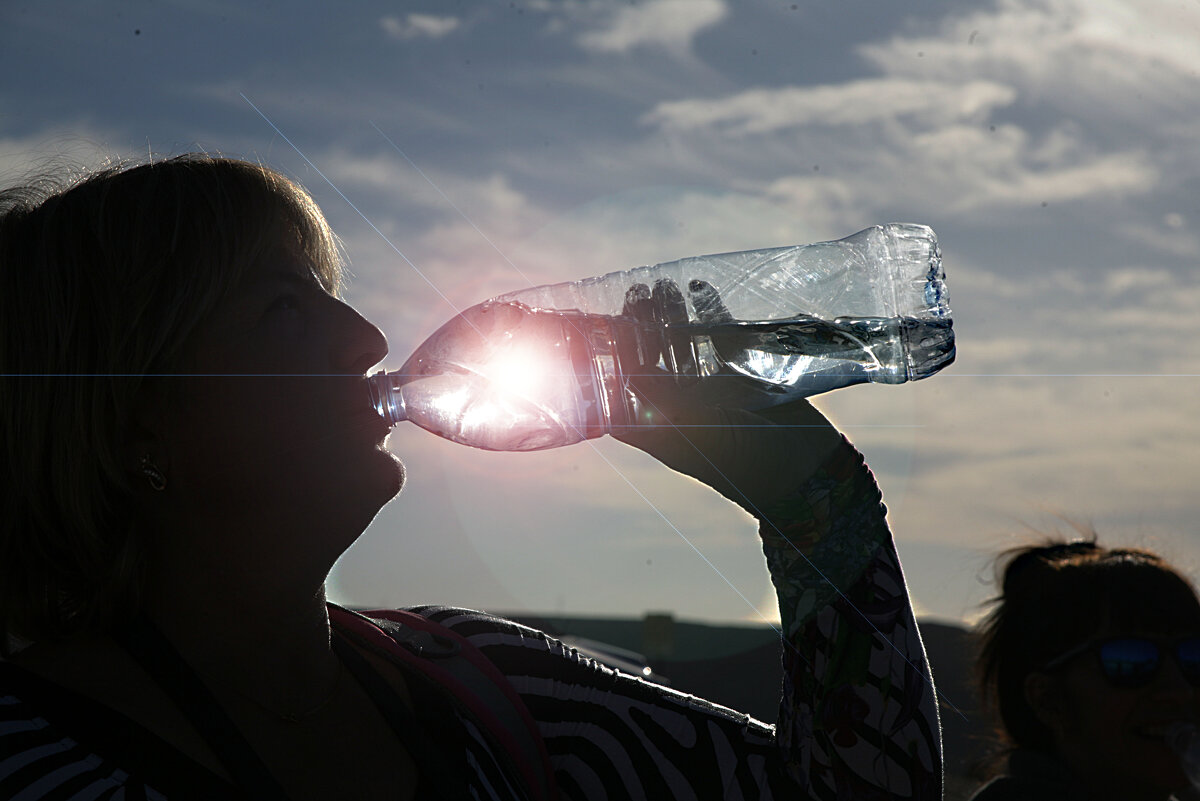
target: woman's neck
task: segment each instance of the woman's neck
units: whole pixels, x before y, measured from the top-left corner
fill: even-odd
[[[1069,749],[1061,749],[1058,757],[1067,768],[1078,783],[1086,789],[1088,798],[1097,801],[1169,801],[1171,794],[1146,787],[1136,781],[1132,781],[1127,777],[1099,769],[1087,754],[1075,754]]]
[[[188,663],[215,690],[234,691],[272,709],[293,710],[327,688],[338,667],[330,646],[330,627],[323,581],[313,579],[301,580],[289,576],[285,564],[276,569],[256,569],[242,561],[208,566],[193,559],[179,565],[159,558],[150,571],[142,606],[148,618],[161,630]]]

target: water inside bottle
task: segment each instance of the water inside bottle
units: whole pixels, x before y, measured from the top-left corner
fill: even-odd
[[[932,375],[954,360],[954,348],[951,322],[939,319],[863,317],[844,317],[828,320],[800,314],[788,319],[752,322],[731,321],[714,324],[693,323],[658,325],[627,323],[638,339],[638,362],[676,376],[680,383],[690,383],[695,379],[710,379],[713,402],[736,404],[752,410],[862,382],[899,383]]]

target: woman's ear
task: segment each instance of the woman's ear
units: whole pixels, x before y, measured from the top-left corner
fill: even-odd
[[[124,466],[132,474],[134,486],[147,483],[156,491],[165,488],[166,478],[169,474],[170,459],[167,447],[165,397],[160,389],[143,385],[134,404],[123,437],[122,458]]]
[[[1035,671],[1026,676],[1023,685],[1025,700],[1039,721],[1053,732],[1056,738],[1062,735],[1065,729],[1064,709],[1062,696],[1053,677],[1046,673]]]

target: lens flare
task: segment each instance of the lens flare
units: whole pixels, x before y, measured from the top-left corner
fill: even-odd
[[[481,371],[498,393],[532,399],[544,396],[551,387],[554,376],[550,375],[549,367],[558,363],[553,349],[561,348],[561,344],[556,342],[551,348],[522,344],[497,351]]]

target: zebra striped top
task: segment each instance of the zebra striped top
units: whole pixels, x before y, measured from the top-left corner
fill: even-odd
[[[418,607],[410,610],[465,637],[504,675],[527,708],[546,747],[560,799],[911,799],[940,801],[942,766],[936,695],[878,490],[861,457],[848,443],[789,499],[766,511],[759,533],[779,598],[783,627],[783,688],[779,716],[775,726],[601,665],[542,632],[479,612],[445,607]],[[132,722],[94,702],[50,685],[10,664],[0,663],[0,798],[24,801],[237,798],[240,792]],[[454,718],[464,786],[444,797],[505,800],[531,797],[500,767],[503,761],[473,718],[445,707],[416,710],[419,720]]]

